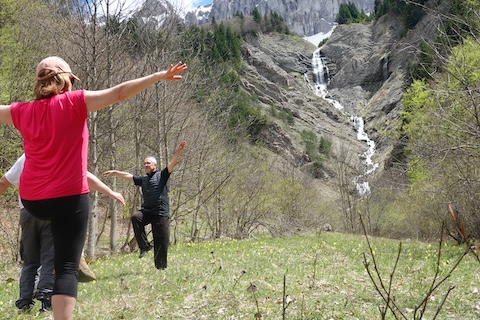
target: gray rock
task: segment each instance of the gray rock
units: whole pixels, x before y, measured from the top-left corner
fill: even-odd
[[[221,21],[232,18],[235,14],[240,13],[244,15],[249,15],[256,7],[262,16],[275,12],[284,19],[292,33],[302,36],[308,36],[322,32],[326,33],[332,29],[341,4],[352,3],[361,11],[368,13],[373,12],[374,6],[374,0],[234,0],[214,0],[209,15],[199,15],[194,12],[187,14],[185,18],[186,22],[192,24],[200,24],[210,23],[213,18],[217,21]]]

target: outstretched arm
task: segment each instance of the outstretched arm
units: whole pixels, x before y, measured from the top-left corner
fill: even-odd
[[[10,105],[0,105],[0,122],[2,123],[13,124],[13,121],[11,116],[10,107],[11,109]]]
[[[12,184],[4,177],[6,176],[2,176],[0,179],[0,195],[2,195]]]
[[[167,166],[169,172],[170,174],[173,170],[181,154],[181,153],[186,146],[186,141],[182,141],[177,148],[170,161]]]
[[[109,177],[107,176],[113,175],[128,181],[131,182],[133,182],[133,175],[127,172],[120,171],[116,170],[109,170],[101,174],[105,177]]]
[[[113,199],[119,202],[123,205],[125,205],[125,201],[123,197],[120,193],[116,192],[115,192],[100,180],[94,175],[91,173],[87,171],[87,178],[89,186],[92,189],[108,196],[112,199]]]
[[[178,80],[182,79],[181,73],[187,69],[187,65],[179,61],[176,65],[172,65],[166,70],[154,73],[150,75],[125,82],[108,89],[95,91],[85,91],[85,98],[87,109],[90,112],[99,110],[118,102],[126,99],[146,89],[161,80]]]

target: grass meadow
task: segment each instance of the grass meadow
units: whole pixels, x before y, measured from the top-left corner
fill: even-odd
[[[375,289],[363,264],[364,255],[371,261],[371,256],[365,237],[329,232],[313,235],[300,235],[281,238],[262,237],[239,241],[218,241],[173,245],[169,249],[169,268],[160,271],[154,268],[152,250],[142,259],[138,259],[138,252],[91,261],[90,267],[96,273],[97,281],[79,284],[79,293],[74,319],[275,319],[381,319],[379,310],[386,305]],[[414,310],[423,300],[437,269],[440,277],[444,277],[462,255],[464,248],[449,242],[443,242],[440,259],[438,255],[439,244],[403,240],[401,253],[391,283],[392,298],[406,319],[414,319]],[[427,311],[422,319],[452,319],[464,320],[480,318],[480,264],[471,252],[463,259],[455,270],[438,288],[428,300]],[[51,319],[51,313],[39,314],[37,305],[31,313],[18,313],[14,304],[18,296],[19,264],[2,263],[1,268],[0,301],[0,319]],[[396,260],[400,241],[390,239],[370,238],[379,273],[388,286]],[[394,319],[392,313],[388,313],[386,319]],[[441,311],[435,318],[435,314],[441,304]],[[442,302],[448,290],[447,300]]]

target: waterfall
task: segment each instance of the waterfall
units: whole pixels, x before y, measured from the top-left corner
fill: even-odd
[[[307,83],[317,96],[319,96],[333,105],[336,109],[342,110],[343,106],[337,101],[333,99],[327,97],[327,86],[330,81],[330,76],[328,68],[325,63],[325,58],[321,56],[320,48],[314,51],[312,58],[312,68],[314,84],[313,86],[310,84],[307,73],[304,74],[304,78]]]
[[[313,74],[313,78],[315,83],[314,88],[315,94],[320,96],[325,97],[327,92],[327,86],[329,83],[330,78],[329,73],[328,67],[324,63],[324,61],[320,53],[320,49],[317,49],[313,54],[312,60]]]
[[[357,132],[357,140],[364,141],[367,145],[367,150],[363,153],[358,156],[364,160],[363,174],[354,178],[354,183],[355,181],[357,191],[360,197],[367,196],[370,192],[370,187],[367,181],[365,181],[366,176],[374,172],[378,167],[378,163],[374,163],[372,159],[375,152],[375,142],[369,138],[364,129],[364,121],[361,117],[351,116],[350,118],[354,127]]]
[[[364,120],[360,117],[354,116],[350,116],[353,127],[357,133],[357,140],[365,142],[367,146],[367,150],[358,156],[363,160],[363,174],[355,177],[354,182],[359,196],[364,197],[370,193],[370,187],[366,177],[374,172],[378,168],[378,163],[373,163],[372,158],[375,152],[375,142],[369,138],[364,129]],[[309,81],[307,74],[304,74],[304,79],[316,95],[321,97],[339,110],[343,110],[343,106],[337,101],[327,97],[328,92],[327,87],[330,80],[330,76],[328,68],[325,63],[325,58],[321,56],[320,49],[317,49],[312,56],[312,64],[314,85],[312,86]]]

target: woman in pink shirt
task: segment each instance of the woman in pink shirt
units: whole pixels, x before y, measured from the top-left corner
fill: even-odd
[[[87,171],[88,138],[87,113],[97,111],[139,93],[161,80],[178,80],[182,78],[181,73],[187,69],[186,65],[180,62],[163,71],[157,72],[144,77],[128,81],[107,89],[98,91],[80,90],[72,91],[72,85],[77,78],[64,60],[58,57],[48,57],[39,63],[36,70],[35,100],[30,102],[16,102],[9,105],[0,105],[0,122],[14,125],[20,132],[23,138],[26,157],[24,168],[20,180],[20,195],[25,208],[37,218],[50,220],[54,240],[55,256],[55,282],[52,303],[54,319],[72,319],[76,301],[78,284],[77,277],[79,262],[86,235],[89,206]]]

